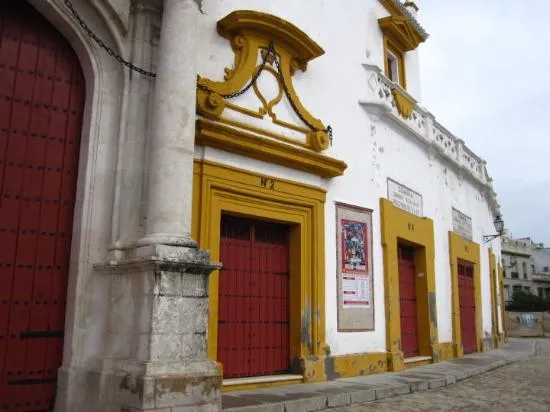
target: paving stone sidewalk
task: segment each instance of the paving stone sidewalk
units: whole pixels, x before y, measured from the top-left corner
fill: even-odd
[[[394,372],[342,379],[320,383],[296,385],[225,393],[222,400],[224,411],[263,412],[279,412],[312,411],[341,407],[384,399],[391,397],[443,387],[506,365],[527,359],[535,354],[536,340],[511,339],[502,348],[490,352],[468,355],[463,358],[414,368],[399,372]],[[349,412],[366,410],[362,405],[349,408]]]

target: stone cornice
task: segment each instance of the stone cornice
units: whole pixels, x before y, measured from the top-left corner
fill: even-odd
[[[400,0],[379,0],[381,4],[385,7],[392,16],[401,16],[405,18],[411,25],[421,38],[423,42],[430,36],[418,22],[416,18],[411,14]]]

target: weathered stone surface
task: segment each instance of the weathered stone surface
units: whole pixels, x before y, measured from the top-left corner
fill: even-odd
[[[326,407],[338,410],[348,410],[344,407],[336,406],[340,402],[348,402],[348,394],[350,403],[362,403],[376,400],[375,404],[386,398],[415,392],[430,393],[425,391],[429,389],[438,390],[457,381],[459,377],[463,379],[465,375],[481,374],[484,370],[498,367],[505,359],[516,359],[521,356],[529,356],[532,352],[534,346],[532,342],[526,341],[521,342],[513,341],[495,352],[469,355],[461,359],[423,366],[396,373],[387,373],[334,380],[329,382],[307,384],[230,393],[223,396],[223,403],[224,409],[235,410],[263,410],[272,406],[278,408],[282,405],[289,408],[299,408],[319,407],[318,404],[305,402],[309,399],[317,399],[321,393],[326,400]],[[408,395],[394,399],[408,398]],[[417,410],[433,410],[429,408]]]
[[[360,390],[351,392],[351,402],[354,403],[361,403],[371,401],[376,399],[376,395],[374,390],[372,389],[366,389],[364,390]]]
[[[493,370],[485,374],[474,377],[446,387],[429,391],[335,409],[339,412],[387,412],[430,411],[478,411],[485,412],[502,411],[506,412],[523,411],[546,411],[550,402],[550,394],[547,383],[550,379],[550,341],[543,341],[539,356]]]
[[[192,406],[206,404],[213,404],[218,405],[221,409],[221,376],[207,376],[195,375],[171,376],[156,377],[155,381],[155,406],[159,407]]]
[[[390,385],[383,387],[376,388],[375,391],[376,399],[382,399],[399,395],[410,393],[410,389],[408,385],[404,384],[399,385]]]
[[[326,391],[327,401],[327,405],[330,407],[345,406],[350,404],[351,402],[351,394],[346,392],[342,393],[327,393]]]
[[[284,402],[285,412],[296,412],[317,411],[321,410],[326,409],[327,405],[327,398],[324,396],[315,396],[306,398]]]

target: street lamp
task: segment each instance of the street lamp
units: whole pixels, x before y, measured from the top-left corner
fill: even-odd
[[[497,234],[491,235],[483,235],[483,240],[484,242],[488,242],[498,237],[502,236],[502,235],[504,231],[504,222],[501,217],[500,215],[496,215],[494,221],[494,225],[497,232]]]

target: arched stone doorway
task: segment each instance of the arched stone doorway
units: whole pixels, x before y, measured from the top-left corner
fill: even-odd
[[[68,43],[47,20],[24,1],[2,1],[0,5],[0,364],[0,409],[10,411],[37,411],[51,409],[56,391],[57,371],[62,361],[65,312],[73,216],[85,90],[84,78],[78,59]]]

